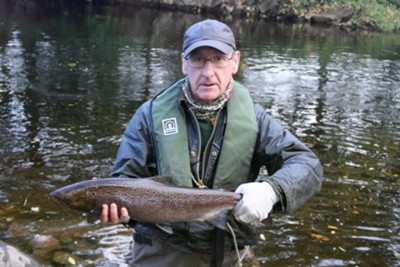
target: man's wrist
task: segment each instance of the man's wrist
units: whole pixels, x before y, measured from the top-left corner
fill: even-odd
[[[270,177],[268,177],[260,180],[260,182],[265,182],[269,184],[273,189],[277,196],[277,201],[274,205],[273,210],[275,211],[284,212],[286,209],[286,198],[282,189],[280,185],[274,180]]]

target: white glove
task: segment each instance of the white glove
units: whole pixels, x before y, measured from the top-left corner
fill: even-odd
[[[240,222],[250,224],[256,224],[261,222],[267,218],[273,207],[275,203],[279,200],[278,196],[270,184],[266,182],[251,182],[242,184],[237,188],[235,192],[243,195],[242,200],[234,207],[233,213],[236,219]]]

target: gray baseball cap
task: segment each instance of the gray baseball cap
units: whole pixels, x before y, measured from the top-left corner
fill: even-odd
[[[216,20],[209,19],[202,21],[198,22],[189,27],[185,33],[184,38],[183,44],[184,56],[186,56],[191,52],[197,48],[206,46],[214,48],[226,54],[231,54],[236,48],[235,39],[234,35],[229,27],[225,24]]]

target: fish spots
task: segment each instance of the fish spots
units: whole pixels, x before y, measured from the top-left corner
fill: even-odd
[[[142,222],[163,223],[202,220],[213,217],[220,212],[231,208],[237,203],[237,199],[240,199],[240,195],[229,192],[220,191],[209,189],[199,189],[168,186],[153,182],[147,179],[124,179],[113,178],[108,180],[104,179],[78,183],[74,186],[78,188],[68,193],[70,199],[65,200],[66,195],[62,196],[61,202],[70,202],[65,204],[73,209],[84,212],[88,212],[105,203],[115,203],[119,206],[123,206],[127,208],[132,219]]]

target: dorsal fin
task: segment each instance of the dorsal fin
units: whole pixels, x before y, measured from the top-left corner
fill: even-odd
[[[172,177],[168,176],[155,176],[147,178],[149,179],[156,182],[164,184],[170,186],[175,186],[174,181],[173,183]]]

